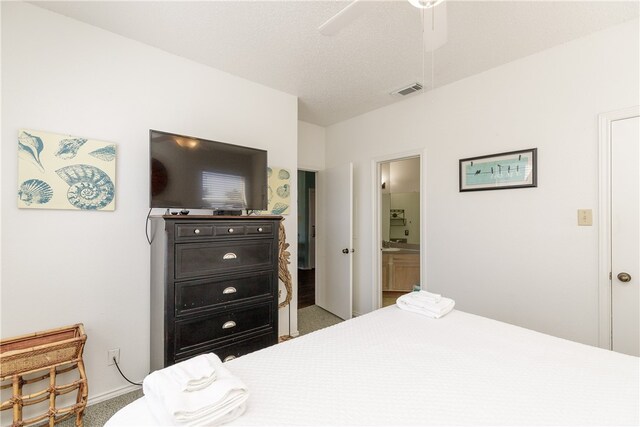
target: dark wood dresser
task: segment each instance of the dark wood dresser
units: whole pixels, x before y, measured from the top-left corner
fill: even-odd
[[[278,234],[281,217],[267,216],[177,216],[151,217],[151,370],[159,369],[202,353],[214,352],[223,360],[228,360],[276,343],[278,330]]]

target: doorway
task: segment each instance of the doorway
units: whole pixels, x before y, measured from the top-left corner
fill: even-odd
[[[298,271],[298,309],[300,309],[311,306],[315,304],[316,262],[316,172],[298,170],[298,261],[297,265]]]
[[[374,244],[376,253],[374,266],[377,278],[374,293],[374,309],[395,304],[396,299],[403,294],[421,289],[424,282],[423,255],[423,239],[424,207],[422,177],[422,153],[413,154],[386,159],[378,159],[375,163],[375,188],[374,193],[376,217],[376,230]]]
[[[611,350],[640,357],[640,192],[640,174],[637,166],[640,159],[640,107],[604,114],[600,116],[600,296],[600,346]]]

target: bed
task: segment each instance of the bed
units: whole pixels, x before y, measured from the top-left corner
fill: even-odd
[[[314,333],[270,347],[228,362],[224,365],[247,384],[250,394],[246,413],[229,425],[584,425],[638,425],[640,421],[640,359],[558,338],[456,310],[437,320],[391,306]],[[159,425],[143,397],[122,409],[109,420],[107,427]]]

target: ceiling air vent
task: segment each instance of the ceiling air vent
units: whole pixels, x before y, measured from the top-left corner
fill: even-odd
[[[416,83],[410,85],[399,89],[391,93],[391,95],[396,95],[405,96],[422,90],[423,88],[422,84],[416,82]]]

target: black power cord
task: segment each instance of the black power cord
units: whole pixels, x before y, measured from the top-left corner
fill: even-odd
[[[140,386],[142,386],[142,383],[137,383],[130,380],[125,376],[119,367],[118,363],[115,356],[114,355],[113,360],[115,365],[122,377],[128,382],[133,385]]]

